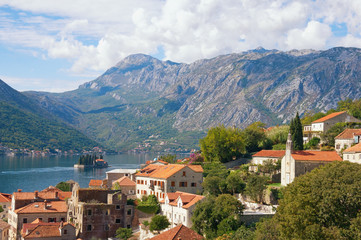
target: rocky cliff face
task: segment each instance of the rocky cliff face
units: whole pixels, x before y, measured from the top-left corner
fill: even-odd
[[[119,113],[136,117],[153,116],[152,121],[161,121],[167,115],[167,123],[179,131],[205,130],[210,127],[220,124],[230,126],[245,127],[255,121],[261,121],[269,125],[284,123],[294,116],[298,110],[301,115],[309,110],[322,111],[335,107],[339,100],[347,98],[359,98],[361,91],[361,71],[359,63],[361,59],[361,50],[354,48],[335,48],[325,51],[299,51],[295,50],[287,52],[259,49],[243,53],[219,56],[215,58],[200,60],[190,64],[175,63],[168,61],[161,61],[146,55],[138,54],[127,57],[95,80],[80,86],[78,90],[56,95],[47,94],[52,101],[60,102],[78,113],[93,113],[103,114],[107,112],[108,120],[115,129],[117,125],[128,126],[115,116]],[[93,125],[90,121],[84,120],[77,126],[84,129]],[[109,109],[113,111],[111,116]],[[94,136],[100,135],[95,132]]]

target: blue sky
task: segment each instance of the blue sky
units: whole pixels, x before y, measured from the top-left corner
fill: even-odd
[[[199,59],[215,57],[217,55],[244,51],[262,46],[267,49],[289,50],[294,49],[309,49],[322,50],[337,46],[354,47],[361,47],[361,5],[358,0],[309,0],[296,1],[276,0],[272,1],[262,0],[105,0],[64,0],[60,1],[38,0],[0,0],[0,78],[11,86],[20,91],[30,90],[60,92],[76,89],[80,84],[94,79],[128,55],[138,53],[145,53],[163,60],[190,63]]]

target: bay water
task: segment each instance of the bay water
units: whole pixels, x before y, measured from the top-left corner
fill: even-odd
[[[50,186],[54,186],[61,181],[73,180],[79,183],[81,187],[87,187],[91,179],[105,179],[107,171],[120,168],[133,169],[139,168],[141,164],[153,159],[159,155],[156,154],[121,154],[117,155],[105,155],[104,160],[108,162],[109,166],[108,168],[100,169],[76,169],[72,166],[77,163],[79,158],[79,155],[57,156],[34,156],[0,156],[0,192],[5,193],[12,193],[20,189],[25,192],[33,191],[37,190],[40,191]]]

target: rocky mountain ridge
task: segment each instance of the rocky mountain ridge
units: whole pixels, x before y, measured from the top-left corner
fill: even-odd
[[[302,50],[294,50],[287,52],[259,49],[242,53],[219,56],[211,59],[203,59],[190,64],[176,63],[169,61],[162,61],[143,54],[137,54],[129,56],[94,80],[82,85],[76,90],[60,94],[38,93],[26,93],[36,99],[49,111],[60,117],[64,115],[63,120],[73,125],[95,139],[117,145],[124,142],[144,143],[160,126],[168,126],[158,133],[166,142],[176,141],[179,134],[196,131],[204,132],[207,128],[221,124],[229,126],[245,127],[255,121],[261,121],[270,126],[285,123],[291,119],[298,111],[301,115],[307,111],[325,111],[336,106],[338,101],[347,98],[359,98],[361,91],[361,71],[359,63],[361,59],[361,50],[356,48],[343,48],[339,47],[324,51]],[[66,114],[62,114],[61,109],[67,109]],[[175,139],[169,140],[173,134]]]

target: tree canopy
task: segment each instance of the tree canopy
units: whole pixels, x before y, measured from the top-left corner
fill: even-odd
[[[275,219],[278,224],[282,239],[358,239],[353,236],[359,236],[360,232],[359,227],[355,227],[360,222],[361,196],[361,165],[353,163],[347,162],[334,162],[316,169],[304,175],[297,177],[294,182],[284,188],[282,199],[275,215]]]
[[[133,233],[132,235],[132,229],[128,228],[118,228],[116,231],[116,238],[123,240],[126,240],[132,237]]]
[[[153,231],[160,231],[167,228],[170,224],[166,216],[160,215],[156,215],[151,218],[150,226],[150,230]]]
[[[303,150],[303,128],[299,116],[298,111],[294,119],[291,120],[290,125],[290,131],[292,136],[293,148],[295,150]]]
[[[245,145],[244,138],[241,131],[239,129],[230,127],[227,128],[222,125],[209,129],[207,136],[200,140],[200,145],[202,154],[207,162],[219,161],[223,163],[231,161],[239,157],[245,153]]]

